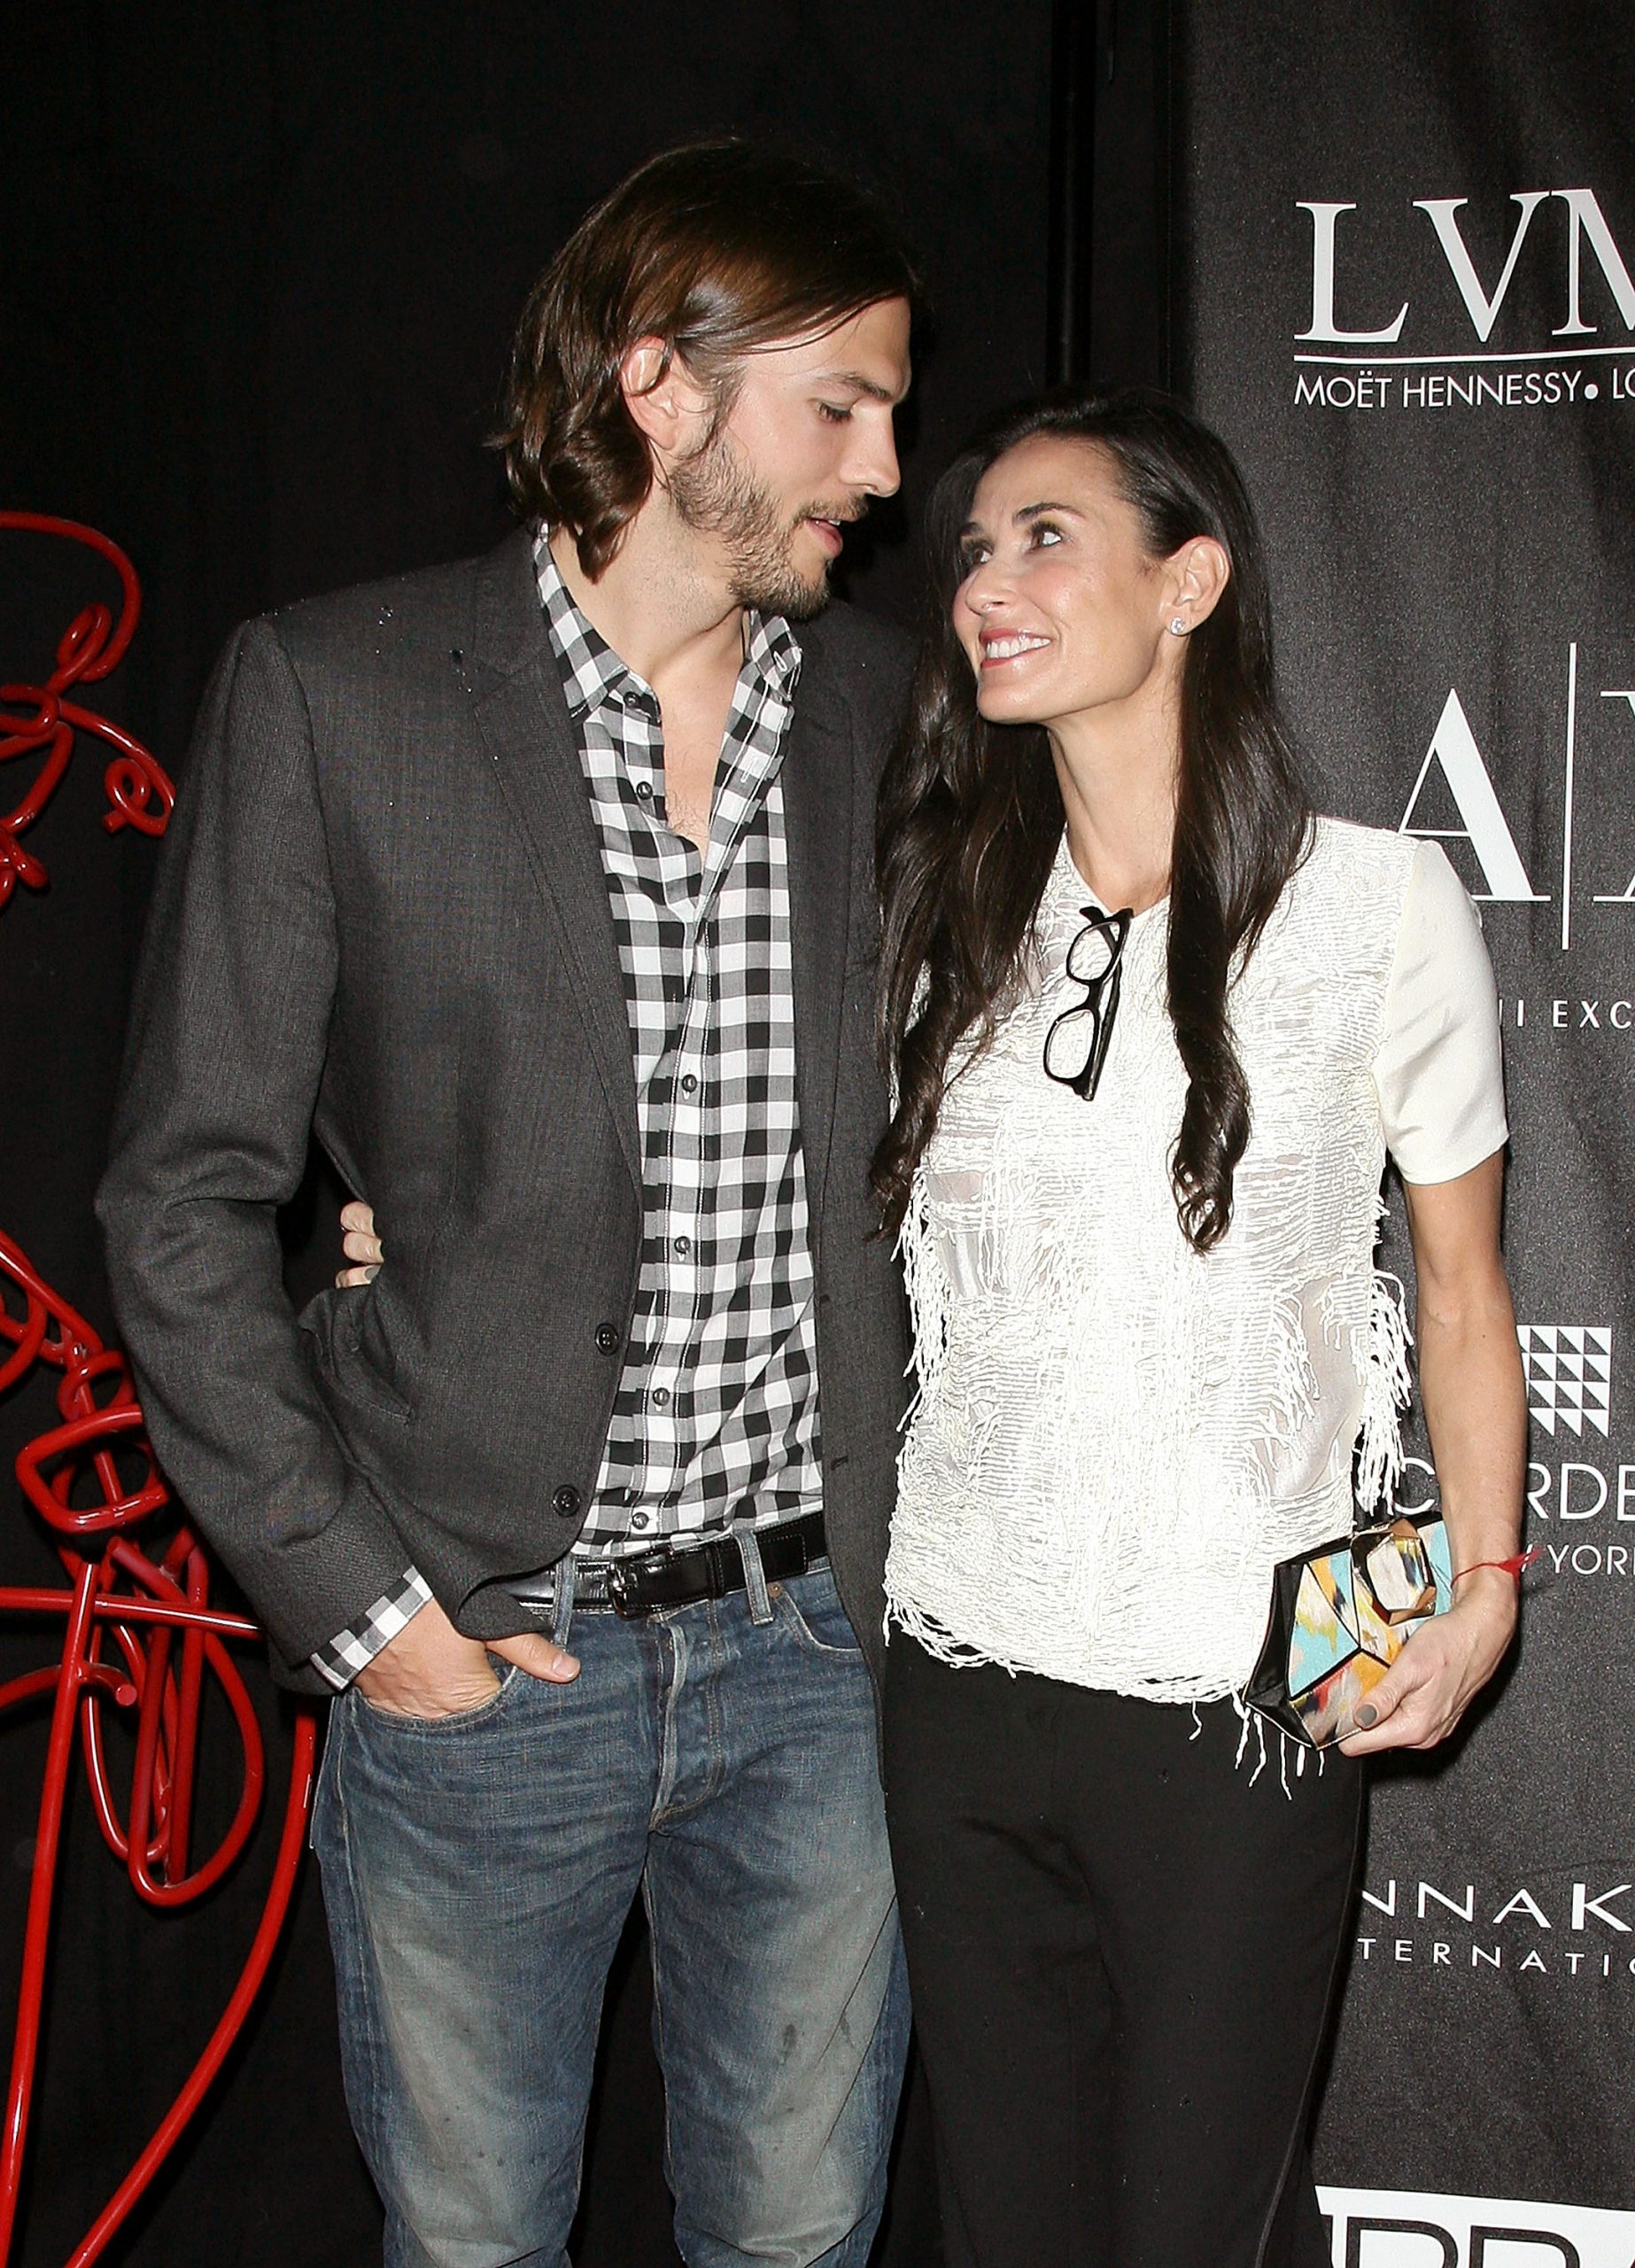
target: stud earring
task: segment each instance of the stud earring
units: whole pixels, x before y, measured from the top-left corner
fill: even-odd
[[[1177,616],[1172,619],[1168,626],[1171,635],[1181,636],[1186,634],[1187,625],[1182,617]]]

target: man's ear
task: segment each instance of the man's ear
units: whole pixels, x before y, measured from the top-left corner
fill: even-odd
[[[708,435],[713,417],[713,401],[671,347],[655,335],[634,341],[621,361],[619,377],[625,408],[654,453],[655,470],[661,473],[665,464],[692,453]]]

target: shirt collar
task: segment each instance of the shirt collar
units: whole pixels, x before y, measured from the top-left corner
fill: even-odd
[[[650,687],[617,656],[574,602],[551,553],[546,532],[542,526],[536,534],[534,555],[536,578],[548,635],[575,722],[612,700],[656,707]],[[749,610],[747,617],[746,664],[758,690],[787,701],[793,698],[802,663],[802,648],[786,617]]]
[[[1088,908],[1104,913],[1117,910],[1102,907],[1096,893],[1080,873],[1073,861],[1065,827],[1035,914],[1034,936],[1046,955],[1062,959],[1088,917]],[[1133,940],[1152,926],[1167,936],[1168,895],[1134,916],[1130,933]]]

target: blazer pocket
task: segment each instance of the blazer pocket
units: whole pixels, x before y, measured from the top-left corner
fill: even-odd
[[[297,1323],[308,1338],[311,1358],[322,1384],[341,1402],[363,1402],[406,1424],[413,1418],[413,1407],[396,1385],[390,1348],[382,1329],[373,1283],[356,1286],[332,1286],[318,1293],[300,1312]]]

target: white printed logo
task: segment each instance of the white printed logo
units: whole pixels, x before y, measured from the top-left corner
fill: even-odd
[[[1478,275],[1458,217],[1469,200],[1466,198],[1414,199],[1414,207],[1426,214],[1476,339],[1486,345],[1509,289],[1536,212],[1547,202],[1566,207],[1564,252],[1565,318],[1551,333],[1555,338],[1588,336],[1599,328],[1582,315],[1583,250],[1586,243],[1627,331],[1635,332],[1635,285],[1593,190],[1584,187],[1514,193],[1510,201],[1519,208],[1503,263],[1490,291]],[[1341,215],[1358,212],[1354,202],[1297,200],[1297,208],[1310,214],[1313,225],[1311,323],[1298,337],[1303,341],[1356,346],[1399,344],[1410,309],[1406,299],[1391,321],[1374,327],[1345,328],[1337,320],[1337,230]],[[1544,354],[1492,359],[1546,360]]]
[[[1461,846],[1455,857],[1467,887],[1478,902],[1550,904],[1552,893],[1535,887],[1507,818],[1457,686],[1447,692],[1408,794],[1398,832]],[[1594,837],[1591,853],[1601,889],[1579,873],[1576,803],[1587,760],[1600,771],[1629,765],[1629,752],[1622,731],[1607,750],[1585,745],[1591,718],[1600,719],[1597,744],[1613,725],[1635,724],[1635,688],[1616,686],[1595,688],[1610,709],[1590,708],[1581,716],[1579,642],[1567,643],[1561,745],[1562,829],[1559,871],[1560,940],[1563,952],[1571,946],[1575,913],[1587,905],[1635,907],[1635,881],[1615,850],[1608,870],[1607,843]],[[1628,1000],[1580,1002],[1581,1020],[1572,1028],[1631,1029],[1632,1013]],[[1551,1007],[1551,1021],[1558,1028],[1570,1019],[1570,1003]],[[1513,1002],[1506,1020],[1522,1029],[1526,1014]]]
[[[1311,224],[1311,320],[1294,342],[1294,405],[1388,419],[1406,414],[1459,421],[1461,414],[1635,402],[1635,279],[1593,188],[1513,191],[1508,223],[1493,212],[1492,198],[1466,230],[1467,196],[1408,200],[1430,227],[1415,224],[1403,236],[1401,209],[1383,217],[1406,268],[1370,303],[1363,299],[1346,253],[1383,219],[1376,205],[1366,214],[1353,200],[1296,200]],[[1565,318],[1545,331],[1538,328],[1540,308],[1551,304]],[[1625,339],[1617,344],[1598,335],[1621,325]],[[1406,290],[1390,321],[1377,320]]]
[[[1548,902],[1546,894],[1533,890],[1456,689],[1451,687],[1410,795],[1398,832],[1414,835],[1468,840],[1479,863],[1485,889],[1478,896],[1491,901]],[[1435,764],[1464,824],[1458,827],[1435,827],[1418,822],[1416,817]]]
[[[1604,1436],[1608,1434],[1612,1332],[1609,1327],[1554,1324],[1518,1325],[1530,1414],[1554,1437],[1559,1427],[1582,1439],[1587,1424]]]
[[[1503,2201],[1428,2194],[1319,2186],[1320,2203],[1330,2225],[1333,2268],[1630,2268],[1635,2245],[1635,2213],[1532,2201]]]

